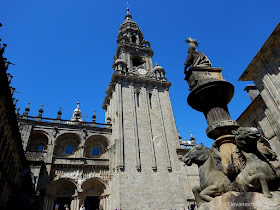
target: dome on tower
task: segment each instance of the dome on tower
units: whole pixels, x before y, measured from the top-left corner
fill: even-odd
[[[162,66],[159,66],[157,63],[153,70],[156,71],[160,71],[164,70]]]
[[[79,102],[77,102],[77,106],[75,110],[74,109],[73,114],[71,120],[72,121],[76,121],[83,122],[82,118],[81,117],[82,113],[80,109],[79,108]]]
[[[123,64],[127,65],[126,64],[125,60],[119,58],[114,61],[114,65],[120,64],[119,63]]]
[[[155,76],[158,80],[161,80],[166,81],[165,75],[165,71],[161,65],[160,67],[157,63],[156,65],[153,69]]]

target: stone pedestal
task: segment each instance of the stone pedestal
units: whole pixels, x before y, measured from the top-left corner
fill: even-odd
[[[224,168],[228,168],[229,164],[237,165],[232,162],[232,154],[236,153],[236,148],[234,138],[230,131],[235,130],[239,127],[238,126],[237,122],[233,121],[230,116],[227,105],[231,100],[234,92],[234,88],[232,84],[224,80],[221,73],[222,68],[216,68],[208,67],[204,68],[192,67],[187,71],[185,79],[188,83],[191,91],[189,95],[187,100],[189,105],[194,109],[198,111],[203,112],[207,121],[208,125],[206,132],[208,137],[215,140],[220,151],[224,155],[222,158],[222,163]]]
[[[216,197],[210,202],[202,204],[199,206],[198,210],[220,210],[218,209],[225,210],[279,210],[280,208],[280,191],[275,191],[277,192],[271,192],[273,196],[272,198],[267,198],[263,196],[263,194],[255,192],[248,192],[244,193],[234,192],[228,192],[224,194],[221,196]]]

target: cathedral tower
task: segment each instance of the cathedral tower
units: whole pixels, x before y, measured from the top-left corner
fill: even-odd
[[[111,81],[107,90],[103,106],[105,111],[106,123],[112,123],[112,138],[111,169],[112,173],[111,188],[111,205],[112,209],[118,208],[125,209],[169,209],[182,208],[187,206],[187,194],[191,195],[190,188],[186,189],[182,183],[182,173],[179,172],[182,164],[179,160],[176,150],[180,147],[180,141],[173,114],[169,93],[170,84],[165,77],[165,70],[160,66],[156,64],[154,68],[152,59],[153,53],[149,42],[145,40],[142,32],[137,23],[133,21],[128,9],[125,17],[125,21],[121,24],[117,38],[118,47],[114,58],[113,67],[114,71]]]

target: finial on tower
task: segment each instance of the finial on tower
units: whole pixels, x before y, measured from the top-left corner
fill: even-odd
[[[25,109],[26,112],[29,112],[30,110],[30,101]]]
[[[61,107],[61,105],[57,114],[60,115],[62,115]]]
[[[192,145],[198,145],[196,143],[196,139],[194,137],[192,132],[190,130],[190,140],[192,143]]]
[[[80,104],[78,100],[77,105],[76,109],[73,111],[73,114],[71,120],[72,121],[82,122],[84,121],[80,118],[83,117],[81,115],[82,113],[80,109],[79,108],[79,104]]]
[[[25,109],[25,113],[24,111],[23,116],[27,118],[28,115],[30,110],[29,105],[30,107],[30,103],[29,102],[26,108]]]
[[[40,110],[39,108],[39,113],[37,117],[38,118],[42,118],[42,115],[44,111],[43,110],[43,105],[42,103]],[[37,120],[38,120],[38,119],[37,118]],[[40,119],[39,120],[40,122]]]
[[[57,119],[61,119],[62,111],[61,112],[61,107],[60,105],[59,111],[57,113]]]
[[[125,20],[132,20],[132,17],[130,13],[129,12],[129,5],[127,1],[127,10],[126,8],[127,12],[125,18]]]

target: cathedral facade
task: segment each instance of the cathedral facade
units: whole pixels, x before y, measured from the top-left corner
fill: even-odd
[[[78,210],[83,203],[87,210],[94,209],[185,209],[194,202],[191,186],[198,184],[198,172],[196,166],[185,168],[180,160],[182,156],[188,149],[182,145],[176,126],[169,94],[170,83],[165,76],[165,70],[159,65],[154,65],[152,60],[153,52],[149,42],[145,40],[143,34],[138,25],[127,10],[125,21],[121,24],[117,38],[118,45],[113,64],[114,72],[108,87],[102,108],[105,110],[105,124],[96,123],[94,114],[91,122],[83,122],[81,115],[81,111],[78,103],[71,120],[62,120],[60,110],[56,119],[42,118],[43,108],[40,109],[37,117],[29,116],[29,106],[19,118],[20,127],[25,153],[35,179],[35,187],[38,193],[40,209],[50,210],[55,208],[62,209],[64,205],[68,205],[71,210]]]

